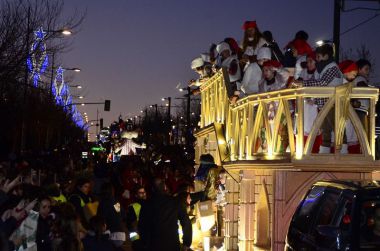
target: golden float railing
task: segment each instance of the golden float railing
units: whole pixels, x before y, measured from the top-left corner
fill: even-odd
[[[282,159],[300,160],[318,158],[328,155],[337,158],[345,158],[374,161],[375,155],[375,106],[378,99],[379,92],[377,88],[367,87],[359,87],[353,88],[351,83],[336,87],[306,87],[294,89],[285,89],[273,92],[257,94],[253,94],[239,100],[234,105],[229,102],[225,85],[228,80],[222,70],[201,85],[201,129],[214,125],[216,131],[219,150],[224,161]],[[344,156],[338,151],[334,154],[311,154],[314,141],[327,114],[335,106],[335,123],[334,134],[334,143],[335,149],[341,149],[346,121],[350,120],[354,128],[361,147],[361,154],[351,154]],[[304,116],[304,101],[309,98],[328,98],[327,102],[315,120],[306,142],[304,142],[304,130],[303,126]],[[351,99],[364,99],[369,100],[369,109],[367,117],[368,125],[365,129],[350,102]],[[268,113],[268,106],[271,103],[277,106],[277,110],[273,119],[269,120]],[[265,149],[259,146],[263,144],[263,137],[265,141]]]

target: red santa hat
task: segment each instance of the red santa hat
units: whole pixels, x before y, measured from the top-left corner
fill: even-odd
[[[312,58],[315,62],[316,60],[316,55],[315,51],[310,51],[312,52],[307,53],[307,58]]]
[[[312,52],[312,48],[310,46],[305,40],[300,39],[296,39],[289,43],[287,47],[291,48],[292,47],[296,49],[298,54],[298,55],[302,55],[307,54],[311,52]]]
[[[224,41],[225,42],[229,44],[231,50],[236,54],[241,50],[237,42],[234,38],[228,37],[229,38],[225,38]]]
[[[250,28],[257,28],[257,24],[256,21],[245,21],[245,22],[242,27],[243,30],[245,31]]]
[[[351,60],[344,60],[346,61],[342,61],[339,65],[339,67],[343,74],[348,73],[352,71],[358,71],[358,68],[355,62]]]
[[[274,60],[271,60],[267,61],[263,63],[263,67],[269,67],[278,68],[282,67],[281,63],[278,61]]]

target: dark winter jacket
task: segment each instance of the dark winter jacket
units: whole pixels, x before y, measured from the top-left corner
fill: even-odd
[[[52,243],[50,237],[50,219],[45,219],[40,216],[38,219],[36,236],[37,250],[40,251],[52,251]]]
[[[84,205],[90,202],[91,202],[91,197],[87,195],[86,195],[77,189],[69,196],[69,202],[74,206],[76,211],[80,217],[82,221],[82,223],[85,223],[86,221],[84,214],[84,210],[83,209]]]
[[[164,194],[154,194],[152,198],[142,205],[138,226],[141,240],[146,250],[169,251],[176,251],[180,250],[180,244],[178,232],[178,220],[182,226],[183,236],[183,244],[188,247],[190,247],[192,240],[192,230],[191,223],[187,214],[181,206],[179,200],[168,195]]]
[[[82,241],[84,249],[84,251],[116,251],[116,249],[113,245],[111,240],[109,240],[109,236],[107,235],[103,235],[99,237],[94,236],[96,235],[87,234],[85,238]]]
[[[126,214],[125,210],[121,207],[115,199],[111,197],[112,198],[104,198],[100,200],[97,212],[97,216],[98,215],[105,219],[105,220],[107,227],[111,232],[111,233],[118,232],[124,232],[126,229],[125,224]]]

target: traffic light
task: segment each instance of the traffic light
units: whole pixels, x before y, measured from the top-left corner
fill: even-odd
[[[100,129],[104,128],[103,127],[103,118],[100,118]]]
[[[105,100],[104,107],[104,111],[110,111],[110,109],[111,101],[109,100]]]

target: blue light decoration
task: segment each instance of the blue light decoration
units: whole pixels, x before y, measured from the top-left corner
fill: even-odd
[[[52,85],[52,92],[55,98],[56,104],[62,106],[63,106],[63,102],[61,94],[62,90],[64,86],[64,78],[63,76],[64,70],[60,65],[56,71],[56,73],[53,84]]]
[[[82,115],[77,109],[75,105],[73,105],[72,108],[72,119],[76,126],[83,129],[87,130],[89,128],[86,128],[86,124],[84,122]]]
[[[61,104],[63,107],[64,111],[68,112],[70,109],[70,108],[67,102],[69,100],[70,94],[68,85],[65,83],[63,83],[62,88],[59,94],[61,98]]]
[[[31,77],[33,80],[33,86],[38,87],[38,83],[42,74],[43,74],[48,66],[49,61],[48,60],[48,56],[46,50],[46,45],[44,41],[45,35],[46,37],[46,32],[44,32],[41,26],[39,29],[34,32],[35,38],[35,39],[31,47],[30,52],[27,58],[27,67],[30,73],[31,73]]]
[[[86,130],[85,125],[83,118],[81,114],[77,109],[76,105],[74,104],[73,103],[72,97],[70,93],[69,86],[68,84],[64,82],[64,76],[63,74],[65,70],[64,70],[60,65],[56,71],[56,73],[52,86],[52,94],[54,95],[56,104],[63,107],[63,110],[71,115],[71,118],[75,125],[78,127]]]

